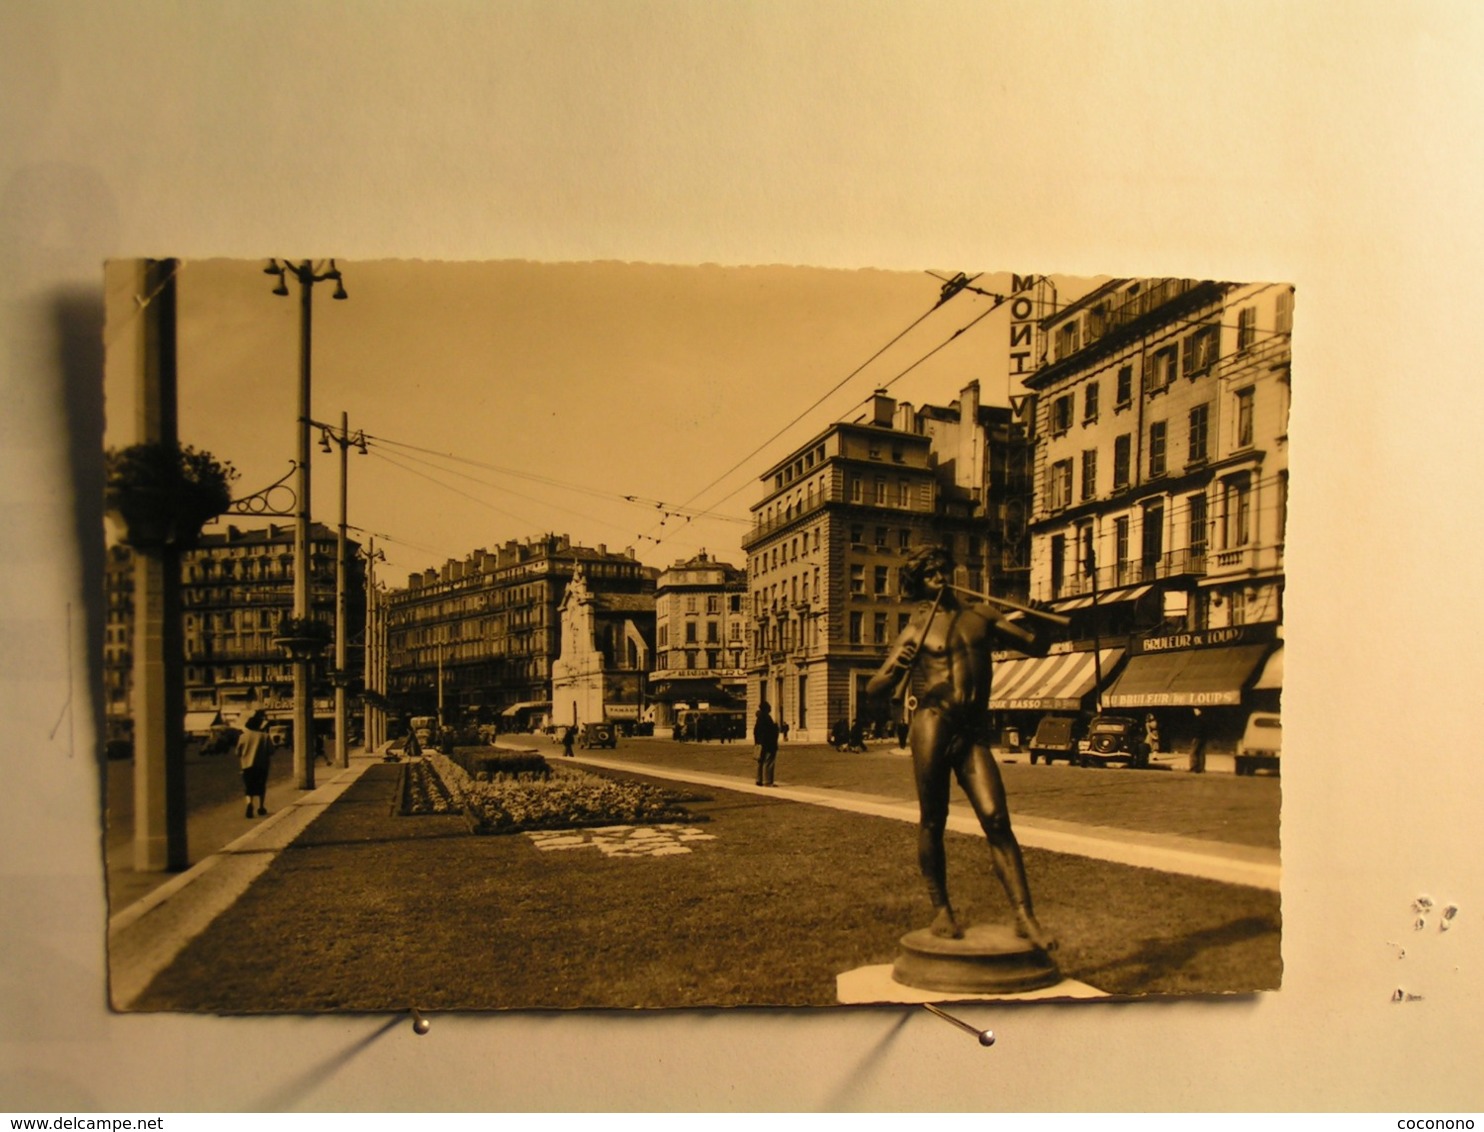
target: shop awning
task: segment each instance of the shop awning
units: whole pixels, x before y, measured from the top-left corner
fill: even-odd
[[[189,711],[184,714],[184,732],[188,734],[209,732],[212,728],[223,726],[223,719],[219,711],[213,710],[205,711]]]
[[[995,666],[990,707],[997,710],[1049,710],[1074,711],[1080,709],[1083,698],[1093,689],[1097,674],[1097,663],[1092,651],[1084,651],[1037,658],[1003,661]],[[1124,650],[1120,648],[1101,649],[1101,669],[1105,680],[1122,657]]]
[[[1119,678],[1103,697],[1104,706],[1110,708],[1175,706],[1205,706],[1240,705],[1243,690],[1268,648],[1265,643],[1145,654],[1131,657]]]
[[[1123,602],[1135,601],[1149,592],[1153,586],[1147,584],[1099,592],[1096,601],[1099,606]],[[1066,612],[1091,607],[1094,603],[1094,597],[1090,593],[1071,599],[1053,603],[1056,612]]]
[[[1273,653],[1268,658],[1259,677],[1253,685],[1253,690],[1282,690],[1284,669],[1283,662],[1284,651],[1281,642]]]
[[[503,710],[501,714],[506,717],[513,716],[523,711],[535,709],[548,710],[552,706],[550,701],[527,701],[517,703]]]

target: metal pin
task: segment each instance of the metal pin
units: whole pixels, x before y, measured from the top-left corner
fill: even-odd
[[[988,1047],[994,1044],[996,1039],[992,1030],[980,1030],[972,1025],[946,1012],[932,1003],[922,1003],[923,1007],[934,1015],[969,1033],[974,1035],[982,1046]]]
[[[411,1008],[411,1012],[413,1019],[413,1029],[414,1033],[420,1036],[425,1035],[430,1031],[431,1025],[430,1020],[415,1008]]]

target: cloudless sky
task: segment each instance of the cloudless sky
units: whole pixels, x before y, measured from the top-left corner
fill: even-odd
[[[370,439],[369,455],[350,454],[349,519],[363,545],[372,533],[387,559],[382,579],[404,586],[407,574],[508,540],[561,532],[584,544],[633,549],[641,560],[660,567],[701,550],[740,565],[749,506],[761,496],[760,473],[834,420],[855,418],[878,385],[912,403],[947,403],[976,378],[985,404],[1006,404],[1013,389],[1007,371],[1008,303],[953,337],[993,307],[993,299],[965,291],[934,311],[942,283],[927,272],[594,263],[341,261],[348,301],[332,302],[333,283],[314,288],[311,417],[338,426],[341,412]],[[262,259],[184,261],[178,274],[180,439],[235,465],[239,498],[289,473],[296,451],[299,303],[297,282],[280,298]],[[139,310],[130,264],[112,263],[107,270],[107,443],[120,446],[134,440],[132,366]],[[338,452],[321,452],[316,432],[312,452],[313,518],[332,527],[338,520]],[[824,402],[809,408],[919,318],[923,321]],[[1062,302],[1085,292],[1094,281],[1057,279]],[[987,274],[974,285],[1003,295],[1011,276]]]

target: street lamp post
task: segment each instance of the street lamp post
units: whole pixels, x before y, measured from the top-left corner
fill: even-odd
[[[314,260],[305,260],[298,263],[273,258],[264,272],[278,278],[273,294],[288,297],[287,275],[293,275],[300,287],[300,356],[298,400],[298,445],[296,487],[298,498],[295,520],[293,616],[301,625],[311,617],[310,580],[310,469],[312,294],[316,282],[335,281],[334,300],[348,298],[333,258],[327,270],[317,270]],[[313,657],[296,652],[292,657],[294,676],[293,764],[298,788],[305,791],[314,787],[312,671]]]
[[[337,536],[335,627],[335,664],[334,701],[336,740],[335,766],[342,769],[348,766],[348,717],[346,697],[347,669],[347,638],[348,632],[346,567],[347,555],[348,450],[353,447],[363,455],[368,454],[364,432],[351,435],[348,429],[348,414],[342,411],[339,433],[322,424],[322,447],[327,452],[331,451],[331,442],[339,446],[340,454],[339,513]]]

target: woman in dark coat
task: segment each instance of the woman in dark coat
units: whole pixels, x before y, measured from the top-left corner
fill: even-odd
[[[760,704],[754,722],[753,737],[758,749],[758,764],[756,784],[760,786],[774,786],[774,774],[779,742],[779,729],[771,715],[770,705],[765,701]]]
[[[266,718],[262,711],[253,714],[247,721],[237,744],[237,751],[246,800],[245,817],[251,818],[254,813],[254,799],[256,799],[256,813],[260,816],[266,815],[265,797],[273,744],[265,730]]]

